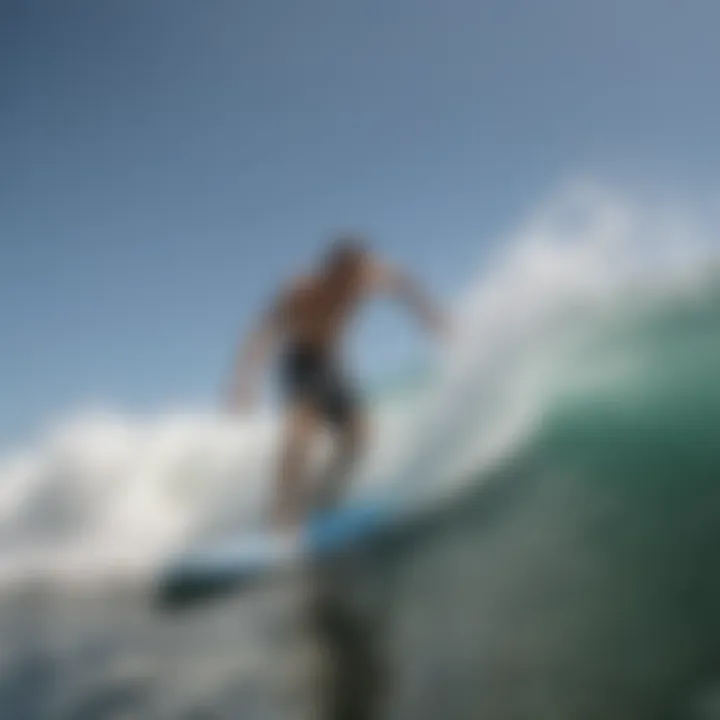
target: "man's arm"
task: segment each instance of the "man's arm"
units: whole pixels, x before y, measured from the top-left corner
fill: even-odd
[[[258,381],[258,375],[263,366],[267,361],[271,351],[282,331],[286,304],[286,296],[284,292],[264,313],[255,327],[247,336],[238,351],[232,378],[228,401],[229,406],[233,409],[250,406],[254,404]]]
[[[416,281],[398,269],[375,263],[370,269],[371,284],[374,290],[387,293],[410,309],[428,331],[435,335],[444,335],[449,329],[449,324],[447,318],[434,303],[429,296]]]

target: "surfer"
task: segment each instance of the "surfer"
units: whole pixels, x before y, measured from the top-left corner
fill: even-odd
[[[275,349],[280,348],[280,382],[285,409],[285,419],[272,520],[279,529],[292,530],[302,522],[304,509],[300,496],[310,443],[325,424],[335,435],[334,452],[320,487],[321,507],[330,507],[342,496],[353,468],[365,449],[366,420],[357,389],[346,373],[339,355],[339,347],[350,320],[364,299],[378,293],[388,294],[407,305],[433,334],[441,334],[446,328],[445,319],[417,284],[402,272],[379,260],[359,237],[343,236],[332,243],[313,274],[292,279],[282,290],[240,348],[230,395],[231,406],[236,409],[253,405],[257,389],[257,374]]]

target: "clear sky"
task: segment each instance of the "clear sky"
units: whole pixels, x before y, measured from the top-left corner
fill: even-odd
[[[281,278],[309,261],[330,231],[348,228],[369,233],[376,247],[420,276],[442,298],[467,279],[490,240],[552,185],[577,174],[690,186],[716,180],[720,149],[719,41],[720,5],[714,0],[361,0],[4,0],[0,14],[0,446],[77,407],[98,402],[132,412],[211,404],[217,396],[239,334]],[[395,312],[375,310],[361,329],[358,362],[365,370],[401,365],[418,351],[411,327]]]

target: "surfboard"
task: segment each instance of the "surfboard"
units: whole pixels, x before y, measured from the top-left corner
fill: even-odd
[[[358,502],[333,512],[320,514],[310,519],[295,537],[269,532],[243,536],[181,553],[167,564],[159,580],[159,599],[162,604],[179,606],[232,589],[237,589],[301,563],[318,561],[377,538],[396,524],[401,515],[400,506],[395,502],[377,500]]]

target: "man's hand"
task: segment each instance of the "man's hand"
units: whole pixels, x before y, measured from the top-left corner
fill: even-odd
[[[431,326],[434,335],[440,342],[447,342],[452,340],[456,335],[456,329],[454,324],[448,316],[440,314],[438,314],[434,319]]]
[[[238,387],[233,387],[230,391],[225,394],[223,398],[223,406],[228,412],[233,413],[248,414],[255,410],[258,404],[257,399],[257,394],[248,388]]]

